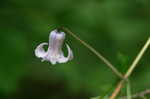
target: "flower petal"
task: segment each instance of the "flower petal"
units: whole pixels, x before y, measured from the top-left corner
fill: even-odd
[[[39,44],[35,50],[35,55],[39,58],[43,58],[46,54],[46,53],[43,47],[45,46],[43,45],[48,45],[48,43],[41,43],[40,46]]]
[[[56,59],[52,58],[50,58],[50,61],[52,65],[55,65],[57,61]]]
[[[59,64],[60,63],[64,63],[68,61],[73,59],[73,53],[71,49],[67,43],[66,45],[68,52],[68,56],[66,57],[65,58],[62,51],[61,57],[58,59]]]
[[[58,30],[57,29],[53,30],[51,33],[50,31],[49,40],[49,46],[50,46],[52,51],[56,53],[59,53],[57,52],[61,51],[65,37],[65,33],[63,32],[58,32]]]
[[[68,44],[66,44],[68,52],[68,54],[67,58],[70,60],[72,60],[74,56],[73,57],[73,53],[71,49]]]

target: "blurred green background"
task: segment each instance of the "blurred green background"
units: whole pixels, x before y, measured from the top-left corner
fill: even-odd
[[[88,99],[92,97],[105,94],[110,88],[114,88],[119,78],[115,76],[110,69],[91,52],[68,34],[66,41],[70,46],[74,53],[75,59],[65,64],[58,64],[54,66],[47,62],[41,62],[40,59],[36,58],[34,54],[34,48],[42,42],[47,42],[48,38],[49,32],[59,26],[64,26],[68,28],[82,39],[89,43],[115,65],[118,70],[124,73],[148,38],[150,35],[150,0],[40,0],[0,0],[0,53],[0,99]],[[145,89],[150,88],[150,47],[131,76],[131,82],[132,94]],[[120,95],[126,95],[122,91]]]

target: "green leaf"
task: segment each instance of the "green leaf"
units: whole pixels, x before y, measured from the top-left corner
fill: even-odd
[[[100,96],[98,96],[90,98],[91,99],[100,99]]]
[[[108,95],[103,97],[99,96],[90,98],[91,99],[109,99]]]
[[[119,65],[118,69],[122,72],[126,72],[126,70],[127,70],[130,63],[129,62],[130,58],[129,60],[129,57],[120,52],[117,54],[117,58],[119,62],[118,67]]]

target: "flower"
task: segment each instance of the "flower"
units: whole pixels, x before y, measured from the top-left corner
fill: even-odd
[[[58,29],[54,30],[51,32],[50,31],[49,40],[49,44],[47,43],[41,43],[40,46],[39,44],[35,50],[35,56],[39,58],[42,58],[42,62],[45,61],[50,61],[52,65],[53,64],[60,63],[64,63],[68,62],[68,61],[73,59],[73,53],[71,49],[67,43],[66,46],[68,51],[68,55],[69,56],[65,57],[63,52],[62,49],[63,44],[65,39],[65,33],[57,30]],[[43,47],[46,45],[48,45],[48,49],[46,52]]]

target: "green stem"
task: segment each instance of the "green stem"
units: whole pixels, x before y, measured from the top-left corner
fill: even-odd
[[[132,73],[135,68],[142,57],[149,46],[150,44],[150,36],[147,41],[137,56],[129,68],[124,76],[124,80],[123,78],[118,84],[116,88],[110,97],[110,99],[115,99],[119,93],[124,84],[124,83],[126,80]]]
[[[77,40],[86,47],[92,52],[101,60],[110,68],[113,72],[114,73],[119,77],[122,78],[123,77],[121,73],[114,67],[116,66],[114,66],[103,56],[91,46],[84,41],[82,40],[72,32],[68,29],[64,27],[61,27],[61,30],[69,34]]]
[[[132,99],[131,88],[130,84],[130,80],[128,79],[127,78],[126,87],[127,95],[127,99]]]
[[[142,49],[141,50],[135,59],[126,73],[124,77],[127,78],[129,77],[139,62],[142,57],[149,46],[150,44],[150,38],[149,38]]]

